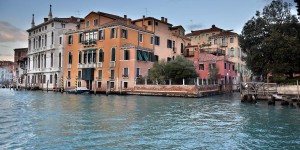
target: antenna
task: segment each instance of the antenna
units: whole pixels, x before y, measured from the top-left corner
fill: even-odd
[[[146,7],[145,9],[145,14],[146,18],[148,16],[148,12]]]
[[[76,14],[79,18],[81,16],[81,12],[82,11],[79,10],[75,11],[75,16]]]

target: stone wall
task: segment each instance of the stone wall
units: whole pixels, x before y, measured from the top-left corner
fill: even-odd
[[[297,89],[297,85],[286,85],[282,86],[278,86],[277,89],[278,94],[285,94],[292,95],[296,95],[298,94]],[[300,92],[300,85],[299,87],[299,94]]]

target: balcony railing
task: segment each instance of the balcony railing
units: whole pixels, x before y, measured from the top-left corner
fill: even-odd
[[[115,61],[111,61],[110,63],[110,67],[115,67]]]
[[[78,64],[78,66],[76,67],[81,68],[96,68],[96,63],[90,63],[88,64]]]
[[[87,40],[82,42],[85,46],[96,45],[96,40],[94,39],[92,40]]]

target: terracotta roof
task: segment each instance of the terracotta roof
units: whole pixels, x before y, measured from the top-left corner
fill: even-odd
[[[161,20],[157,19],[153,17],[144,17],[146,18],[142,18],[135,20],[131,21],[134,23],[140,21],[144,20],[142,19],[147,20],[152,20],[152,19],[159,22],[169,25],[173,26],[173,25],[167,22],[165,22]]]
[[[171,30],[174,30],[180,28],[184,29],[183,26],[179,25],[177,26],[175,26],[171,27]]]
[[[228,36],[239,35],[237,33],[229,31],[222,31],[224,32],[220,32],[220,33],[213,36],[212,37],[224,36]]]
[[[91,12],[87,15],[85,16],[87,16],[93,13],[103,16],[108,18],[115,19],[124,19],[124,18],[119,16],[107,13],[98,11],[99,12],[95,12],[93,11]]]
[[[223,31],[223,29],[219,28],[214,25],[212,25],[212,27],[208,29],[199,30],[191,31],[192,32],[188,34],[185,36],[190,36],[199,35],[203,33],[207,33],[219,31]]]
[[[217,56],[212,54],[206,53],[200,53],[199,58],[199,62],[211,62],[222,61],[226,60],[225,61],[228,59],[227,56]]]

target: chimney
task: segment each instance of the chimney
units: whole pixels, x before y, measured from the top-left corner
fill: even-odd
[[[44,22],[47,22],[48,20],[48,18],[44,18]]]
[[[213,28],[217,27],[213,24],[212,27]]]
[[[124,20],[127,20],[127,15],[124,15]]]
[[[132,19],[128,18],[126,23],[128,24],[126,25],[130,25],[131,24],[131,20]]]
[[[143,19],[145,19],[145,15],[143,15]]]
[[[161,21],[164,22],[165,21],[163,16],[162,18],[161,16]]]
[[[34,18],[34,14],[32,14],[32,18],[31,27],[34,27],[35,25]]]
[[[165,17],[165,22],[168,23],[168,19],[166,18]]]

